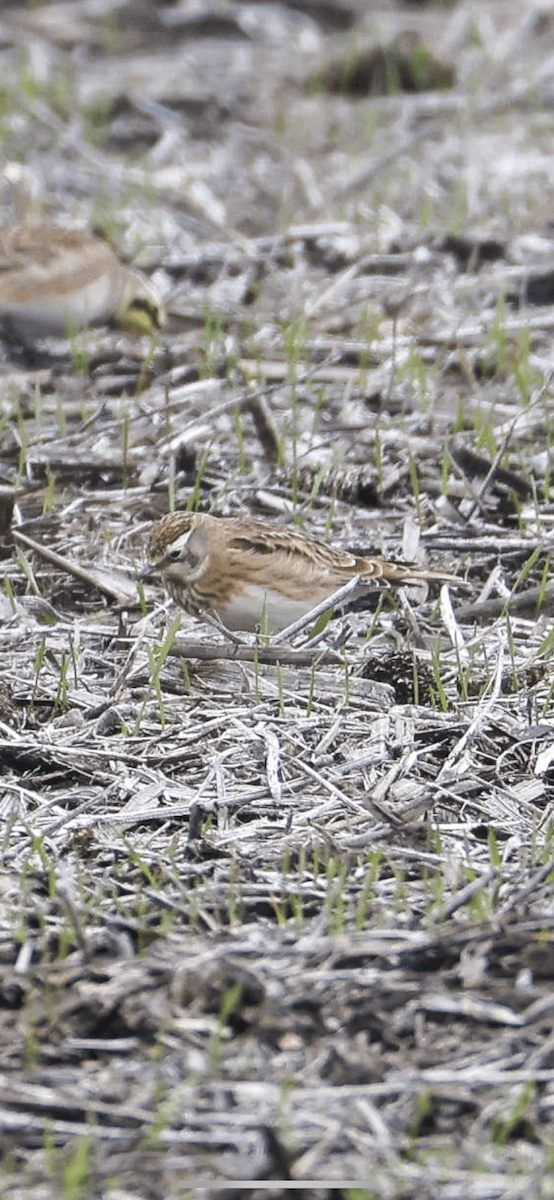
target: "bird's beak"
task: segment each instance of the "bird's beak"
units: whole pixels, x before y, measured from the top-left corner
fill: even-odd
[[[157,576],[158,570],[156,566],[152,564],[148,564],[141,570],[137,577],[139,582],[149,581]]]

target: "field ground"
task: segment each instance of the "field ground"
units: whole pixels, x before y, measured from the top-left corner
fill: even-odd
[[[70,1],[3,6],[0,15],[0,126],[4,159],[26,161],[39,177],[49,220],[99,227],[152,278],[167,302],[169,322],[157,346],[103,329],[23,351],[6,345],[0,364],[0,715],[2,843],[0,874],[0,1196],[16,1200],[173,1200],[200,1195],[433,1200],[546,1200],[554,1196],[553,802],[554,794],[553,372],[554,222],[552,203],[554,116],[554,10],[549,3],[368,4],[362,0],[285,0],[281,3]],[[213,628],[177,612],[160,589],[136,590],[150,524],[169,508],[188,506],[291,523],[354,550],[414,558],[459,574],[467,586],[393,597],[333,618],[318,641],[304,633],[277,654],[249,642],[239,655]],[[7,186],[2,193],[5,222],[12,214]]]

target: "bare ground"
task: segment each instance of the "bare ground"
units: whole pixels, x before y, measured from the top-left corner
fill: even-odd
[[[0,726],[2,837],[0,880],[0,1195],[12,1198],[142,1200],[211,1194],[407,1197],[447,1200],[553,1197],[552,805],[554,593],[550,582],[554,243],[551,205],[554,18],[548,3],[371,4],[356,0],[199,4],[75,2],[3,7],[0,17],[3,155],[28,162],[39,175],[50,219],[102,226],[157,282],[171,317],[156,349],[106,330],[36,347],[33,360],[7,346],[0,367],[1,598]],[[468,585],[416,603],[408,596],[334,619],[320,642],[237,651],[209,628],[180,614],[153,590],[141,607],[135,582],[152,520],[193,500],[207,510],[290,521],[350,549],[416,557],[460,574]]]

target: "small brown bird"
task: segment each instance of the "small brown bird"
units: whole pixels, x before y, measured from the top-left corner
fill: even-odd
[[[23,342],[44,336],[67,336],[86,326],[113,322],[128,332],[136,334],[151,334],[163,324],[162,306],[154,287],[137,271],[122,264],[108,243],[86,230],[69,229],[45,222],[42,217],[37,192],[37,181],[32,171],[20,164],[10,162],[3,171],[14,195],[19,220],[17,224],[0,227],[0,327],[7,336]]]
[[[139,272],[123,265],[109,245],[87,231],[64,229],[47,223],[10,226],[0,229],[0,325],[8,335],[22,342],[45,336],[67,336],[86,326],[113,322],[128,332],[136,334],[152,333],[161,327],[163,319],[161,304],[154,288]]]
[[[207,514],[180,511],[165,516],[154,527],[147,547],[151,565],[141,571],[140,580],[160,576],[167,590],[176,603],[195,616],[214,615],[230,630],[255,631],[260,625],[265,632],[276,632],[286,628],[359,574],[361,586],[398,585],[430,580],[457,583],[462,582],[446,572],[426,570],[414,564],[390,562],[379,558],[359,557],[332,547],[297,530],[275,526],[260,520],[244,518],[218,518]]]

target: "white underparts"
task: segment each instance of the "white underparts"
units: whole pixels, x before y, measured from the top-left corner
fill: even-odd
[[[262,628],[266,623],[268,632],[277,632],[286,627],[309,611],[316,601],[311,601],[287,598],[279,592],[269,588],[262,588],[250,583],[237,595],[225,609],[219,609],[219,614],[224,624],[231,630],[253,631],[261,622]]]

